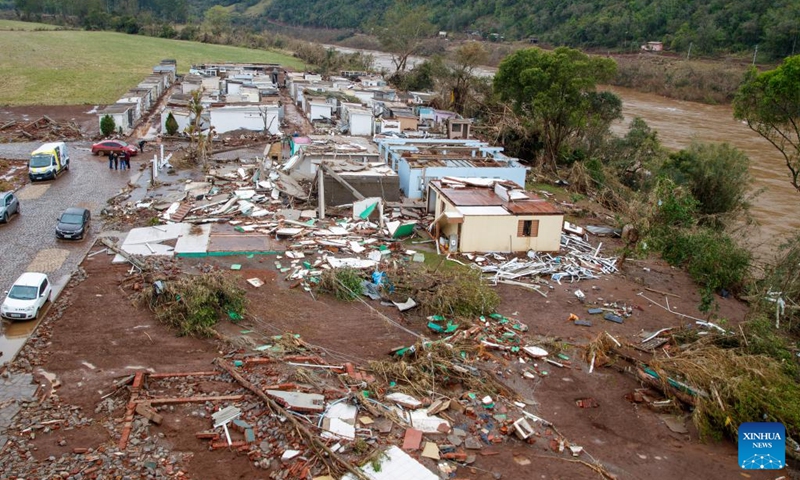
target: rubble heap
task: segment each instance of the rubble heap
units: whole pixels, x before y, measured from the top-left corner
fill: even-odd
[[[85,136],[78,125],[74,122],[58,122],[45,115],[35,120],[24,124],[13,120],[0,125],[0,142],[16,142],[39,141],[43,142],[56,141],[84,140]]]

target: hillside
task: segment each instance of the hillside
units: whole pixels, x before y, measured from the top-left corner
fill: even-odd
[[[106,32],[66,31],[22,31],[0,30],[0,65],[3,65],[4,80],[0,85],[0,105],[58,105],[111,103],[127,90],[138,83],[163,58],[177,59],[179,73],[186,73],[191,64],[212,61],[279,63],[289,67],[302,68],[302,62],[288,55],[266,51]],[[1,28],[14,28],[13,22],[4,22]]]
[[[731,53],[751,54],[758,45],[759,58],[766,60],[782,58],[798,51],[797,38],[800,34],[800,2],[794,0],[511,0],[407,0],[410,5],[427,9],[430,21],[439,29],[458,35],[479,35],[484,38],[513,40],[536,39],[547,44],[623,52],[637,50],[646,41],[662,41],[672,52],[711,55]],[[95,0],[76,0],[60,3],[29,0],[15,0],[16,11],[29,21],[51,16],[54,22],[71,22],[88,29],[110,29],[135,33],[145,26],[187,25],[194,27],[207,20],[206,13],[215,8],[212,17],[240,28],[244,26],[263,31],[274,31],[277,26],[341,29],[343,37],[355,31],[366,33],[392,4],[393,0],[222,0],[107,0],[104,8]],[[0,9],[10,9],[9,2],[0,0]],[[166,29],[160,36],[171,36],[176,30]]]
[[[619,51],[638,50],[641,44],[648,41],[663,41],[669,50],[684,52],[691,48],[695,53],[752,52],[756,45],[765,56],[782,57],[796,51],[796,40],[800,30],[800,3],[792,0],[712,0],[708,1],[688,0],[598,0],[498,0],[494,1],[438,0],[411,0],[412,4],[429,8],[431,21],[441,30],[458,33],[478,32],[485,37],[494,32],[508,40],[532,37],[546,43],[586,48],[610,49]],[[252,7],[253,0],[232,6],[232,11],[263,12],[261,17],[293,25],[348,29],[358,29],[369,19],[377,17],[393,3],[389,0],[285,0],[281,2],[261,0],[261,8]]]

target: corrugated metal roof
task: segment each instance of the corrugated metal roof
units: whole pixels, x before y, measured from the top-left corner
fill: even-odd
[[[550,215],[563,214],[554,205],[530,193],[519,190],[514,191],[515,196],[525,195],[527,198],[523,200],[507,201],[495,193],[492,188],[482,187],[463,187],[459,188],[443,187],[440,182],[435,181],[431,184],[436,188],[455,206],[464,211],[459,207],[466,207],[497,206],[502,207],[514,215]],[[464,214],[472,214],[465,211]]]

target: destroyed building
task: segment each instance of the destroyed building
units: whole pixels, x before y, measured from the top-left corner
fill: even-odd
[[[374,139],[377,144],[381,159],[399,174],[400,187],[405,197],[412,199],[421,199],[425,194],[428,183],[432,180],[448,177],[475,177],[507,180],[524,186],[528,168],[522,165],[514,158],[503,155],[503,148],[490,145],[482,141],[465,139],[403,138],[378,136]]]
[[[428,188],[428,210],[436,215],[431,227],[433,237],[449,252],[512,252],[535,251],[552,252],[559,251],[564,214],[548,202],[528,192],[512,182],[488,179],[446,179],[430,181]]]
[[[331,206],[351,203],[355,200],[366,197],[377,197],[387,201],[400,201],[399,177],[392,169],[381,161],[375,145],[365,138],[340,136],[291,137],[291,150],[293,155],[282,168],[297,178],[303,180],[314,180],[323,169],[323,196],[326,203]]]

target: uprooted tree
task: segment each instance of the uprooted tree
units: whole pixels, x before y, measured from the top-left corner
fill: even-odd
[[[800,192],[800,54],[786,59],[776,69],[760,73],[754,68],[749,71],[734,100],[734,117],[745,121],[750,128],[771,143],[782,155],[789,171],[792,185]]]
[[[214,328],[220,319],[226,317],[235,322],[241,319],[245,312],[246,304],[245,290],[237,285],[237,278],[225,272],[217,271],[201,275],[184,275],[177,278],[150,282],[152,287],[145,288],[141,291],[139,299],[153,310],[158,320],[175,328],[180,336],[212,337],[216,334]]]

